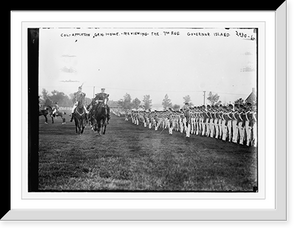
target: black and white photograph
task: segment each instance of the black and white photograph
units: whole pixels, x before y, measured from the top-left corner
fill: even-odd
[[[229,192],[258,193],[258,156],[258,85],[259,81],[258,40],[259,29],[254,27],[233,27],[224,23],[222,25],[198,27],[152,25],[146,26],[133,25],[129,26],[120,25],[73,27],[44,27],[28,29],[28,38],[29,58],[32,46],[37,49],[37,93],[36,100],[30,100],[39,105],[39,112],[37,134],[36,174],[37,184],[35,191],[42,192],[183,192]]]
[[[287,178],[292,179],[290,166],[298,165],[289,155],[292,149],[290,143],[289,128],[294,129],[297,121],[288,122],[290,117],[296,119],[297,115],[290,114],[289,109],[297,109],[297,99],[289,96],[296,86],[287,78],[290,71],[288,52],[288,40],[290,16],[287,1],[270,2],[267,8],[259,4],[213,3],[211,8],[170,10],[88,9],[35,10],[19,9],[8,12],[9,19],[10,49],[10,120],[6,125],[10,126],[10,155],[5,155],[2,162],[7,185],[3,185],[4,198],[0,218],[5,227],[14,226],[20,230],[19,221],[42,221],[37,225],[53,233],[54,228],[44,228],[44,221],[59,222],[58,229],[70,228],[61,223],[76,223],[75,231],[85,230],[123,223],[132,231],[126,223],[135,223],[144,231],[156,231],[142,225],[170,223],[178,232],[187,231],[187,226],[206,228],[210,232],[213,227],[218,233],[226,229],[252,232],[262,228],[267,223],[277,223],[276,230],[283,229],[291,220],[291,211],[288,207],[292,187]],[[256,228],[243,226],[248,221],[258,224]],[[83,221],[85,226],[80,229],[77,221]],[[158,230],[171,228],[159,225]],[[178,222],[187,225],[179,229]]]

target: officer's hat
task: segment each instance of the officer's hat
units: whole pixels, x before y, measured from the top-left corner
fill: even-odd
[[[78,90],[82,90],[82,85],[78,87]]]

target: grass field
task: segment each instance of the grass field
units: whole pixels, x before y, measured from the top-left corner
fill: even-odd
[[[40,116],[39,131],[39,189],[47,191],[51,190],[60,191],[78,190],[101,191],[253,191],[253,187],[257,186],[257,153],[255,148],[239,145],[210,138],[191,135],[191,138],[187,138],[182,134],[175,132],[170,136],[167,130],[161,131],[150,130],[141,126],[133,125],[130,121],[126,122],[123,118],[112,115],[106,134],[100,136],[87,127],[82,135],[76,135],[74,122],[70,123],[68,114],[66,116],[67,123],[62,126],[62,119],[56,119],[54,124],[44,124],[44,118]]]

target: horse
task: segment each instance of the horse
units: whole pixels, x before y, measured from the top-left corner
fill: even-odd
[[[67,114],[65,113],[67,112],[56,111],[58,112],[53,113],[50,115],[52,119],[52,123],[54,123],[54,117],[58,117],[57,116],[62,118],[62,124],[63,124],[67,123],[65,122],[65,118],[62,116]]]
[[[100,134],[102,134],[104,135],[106,131],[107,122],[108,118],[108,111],[106,106],[104,106],[104,104],[100,102],[100,103],[97,104],[95,110],[95,115],[91,117],[94,118],[95,118],[96,121],[94,129],[95,130]]]
[[[74,115],[75,125],[76,133],[82,134],[84,130],[85,126],[85,122],[86,116],[85,118],[86,112],[85,114],[84,108],[82,104],[82,102],[79,102],[77,106],[74,111]]]
[[[53,111],[51,107],[52,106],[47,105],[43,108],[45,109],[40,109],[39,112],[39,116],[43,115],[45,118],[45,124],[48,124],[48,120],[47,115],[50,114],[48,115],[52,116],[52,111]],[[53,120],[52,118],[52,122],[53,124]]]

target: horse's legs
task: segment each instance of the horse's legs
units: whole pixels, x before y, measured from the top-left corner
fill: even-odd
[[[106,124],[104,124],[103,127],[103,136],[105,134],[106,130]]]
[[[85,120],[81,119],[80,122],[80,127],[79,131],[80,129],[80,134],[82,134],[84,130],[84,122],[83,121]]]
[[[44,115],[45,119],[45,124],[48,124],[48,120],[46,115]]]
[[[65,118],[61,115],[57,115],[60,116],[62,120],[62,124],[65,124]]]
[[[75,119],[75,127],[76,133],[78,133],[77,129],[78,127],[78,123],[76,117]]]
[[[98,134],[101,134],[101,120],[98,121],[97,119],[97,128]]]
[[[102,133],[104,136],[106,129],[106,119],[103,119],[102,122]]]

